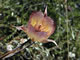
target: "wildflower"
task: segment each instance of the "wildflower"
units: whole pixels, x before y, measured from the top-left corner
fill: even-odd
[[[27,26],[26,28],[26,26],[22,26],[16,27],[18,30],[22,30],[29,36],[32,41],[36,41],[44,43],[51,42],[55,43],[57,47],[57,45],[56,42],[50,39],[48,39],[50,35],[54,33],[56,26],[54,20],[53,22],[53,18],[52,20],[48,15],[47,17],[47,6],[44,13],[44,15],[41,11],[37,12],[33,12],[30,16]]]

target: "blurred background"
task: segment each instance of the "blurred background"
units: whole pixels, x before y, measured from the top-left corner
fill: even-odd
[[[47,43],[43,44],[44,43],[34,42],[36,43],[32,45],[15,54],[6,58],[4,59],[9,60],[17,60],[15,59],[20,60],[25,60],[23,59],[30,60],[80,60],[80,0],[67,0],[69,1],[65,0],[0,0],[0,56],[2,56],[13,49],[14,49],[19,45],[25,41],[28,40],[28,36],[22,31],[19,31],[15,28],[12,26],[16,26],[27,25],[27,23],[29,19],[30,14],[34,11],[40,11],[44,12],[46,5],[48,8],[48,16],[49,16],[54,20],[56,24],[56,28],[55,33],[50,36],[49,38],[55,40],[61,49],[55,48],[56,47],[55,44],[51,43]],[[25,46],[30,45],[32,41],[30,39],[26,44]]]

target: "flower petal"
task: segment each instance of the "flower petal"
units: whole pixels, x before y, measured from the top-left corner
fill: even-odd
[[[42,41],[44,43],[51,42],[54,43],[59,49],[59,47],[55,41],[51,39],[47,39]]]
[[[44,12],[44,16],[47,16],[47,5]]]
[[[25,32],[27,32],[27,27],[25,26],[14,26],[17,28],[15,29],[22,30]]]
[[[47,32],[36,32],[35,28],[31,26],[29,27],[28,27],[27,31],[27,35],[34,41],[38,41],[39,42],[47,38],[48,34],[47,36]]]
[[[30,16],[30,20],[29,18],[30,23],[34,28],[35,24],[37,26],[41,24],[44,14],[43,13],[39,11],[40,12],[33,12]]]

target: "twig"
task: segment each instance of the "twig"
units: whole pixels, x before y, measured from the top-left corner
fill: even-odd
[[[0,59],[4,59],[3,60],[14,55],[19,52],[25,49],[26,48],[30,47],[33,43],[34,45],[34,42],[27,46],[24,45],[28,42],[26,40],[26,42],[22,44],[13,50],[8,52],[5,54],[1,56],[0,55]]]

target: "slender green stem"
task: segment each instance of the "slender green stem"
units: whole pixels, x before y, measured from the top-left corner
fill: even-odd
[[[69,39],[68,35],[69,29],[68,25],[69,25],[68,13],[68,0],[65,0],[65,15],[66,19],[64,20],[66,20],[66,24],[67,34],[67,46],[68,56],[68,60],[69,60],[69,41],[68,37]]]

